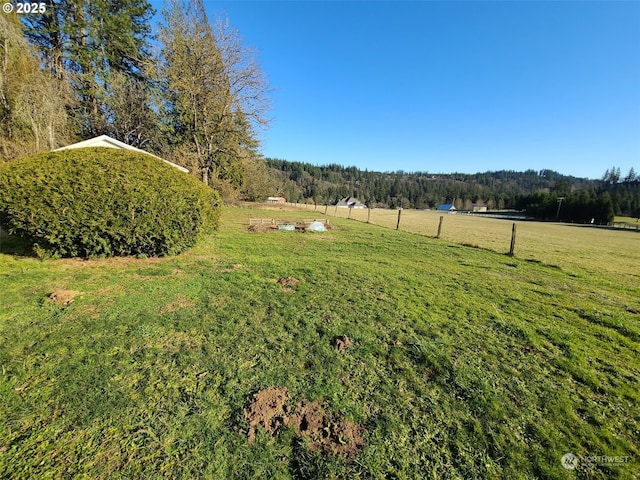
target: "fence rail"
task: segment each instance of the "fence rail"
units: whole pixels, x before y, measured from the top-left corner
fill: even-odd
[[[640,223],[638,223],[638,222],[634,224],[627,222],[609,222],[607,226],[618,229],[635,230],[640,231]]]

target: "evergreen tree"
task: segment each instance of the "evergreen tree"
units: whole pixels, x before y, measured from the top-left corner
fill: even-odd
[[[67,82],[72,86],[77,102],[73,112],[79,133],[83,138],[109,132],[114,119],[109,116],[110,110],[107,105],[113,91],[111,86],[114,75],[121,74],[136,80],[145,79],[143,64],[149,55],[149,40],[151,32],[149,22],[153,14],[150,4],[145,0],[48,0],[45,14],[23,16],[28,38],[39,49],[43,63],[56,77]]]

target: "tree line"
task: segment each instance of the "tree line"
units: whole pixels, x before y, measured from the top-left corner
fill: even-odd
[[[640,178],[633,169],[623,178],[618,167],[608,169],[601,179],[595,180],[564,175],[552,170],[498,171],[469,174],[456,173],[448,174],[433,174],[426,172],[375,172],[333,164],[318,166],[300,162],[291,162],[281,159],[267,158],[266,163],[278,174],[280,193],[289,201],[334,204],[338,199],[349,196],[354,197],[371,207],[390,208],[437,208],[438,204],[451,203],[459,210],[470,209],[474,206],[485,206],[489,209],[514,209],[526,212],[530,216],[546,220],[559,219],[565,221],[604,223],[612,220],[614,215],[626,215],[640,218]],[[559,206],[560,197],[564,198]]]
[[[0,160],[4,161],[49,150],[98,135],[105,134],[187,167],[206,183],[226,194],[250,199],[268,194],[273,188],[270,177],[258,151],[257,130],[266,124],[269,86],[252,50],[242,44],[238,33],[225,18],[209,23],[202,0],[166,0],[157,30],[151,24],[155,12],[147,0],[44,0],[46,12],[19,17],[15,14],[0,14]]]

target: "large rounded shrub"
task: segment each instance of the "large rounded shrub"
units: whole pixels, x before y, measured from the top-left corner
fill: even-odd
[[[194,244],[199,235],[217,228],[221,204],[219,195],[193,177],[151,156],[126,150],[98,147],[51,152],[13,161],[0,166],[0,226],[11,234],[20,236],[32,243],[36,254],[50,256],[81,257],[138,255],[157,256],[175,254]]]

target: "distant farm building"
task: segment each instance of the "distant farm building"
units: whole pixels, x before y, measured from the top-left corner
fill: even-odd
[[[452,204],[439,204],[437,208],[438,211],[451,211],[449,212],[456,211],[456,210],[455,206]]]
[[[367,206],[355,198],[353,197],[344,197],[343,199],[339,200],[336,204],[337,207],[352,208],[364,208]]]
[[[268,203],[285,203],[286,201],[286,199],[282,197],[268,197],[267,200]]]
[[[474,212],[487,212],[487,206],[474,204],[471,204],[471,211]]]
[[[188,173],[188,169],[156,156],[150,153],[127,144],[112,138],[106,135],[102,135],[87,140],[56,149],[55,151],[70,149],[97,147],[104,147],[129,150],[149,155],[166,163],[183,172]]]

